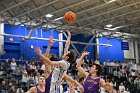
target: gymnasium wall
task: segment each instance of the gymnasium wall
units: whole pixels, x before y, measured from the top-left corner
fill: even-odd
[[[40,40],[24,40],[21,38],[13,38],[13,42],[9,42],[11,41],[8,39],[12,38],[10,37],[5,36],[4,39],[4,49],[6,52],[7,53],[0,58],[13,58],[19,59],[22,54],[24,55],[24,59],[26,60],[30,60],[34,57],[38,57],[36,53],[35,54],[34,49],[31,49],[31,46],[36,47],[36,46],[40,46],[41,50],[44,52],[47,47],[48,43],[48,41]],[[121,41],[120,41],[117,39],[112,39],[108,40],[107,38],[103,37],[104,38],[99,38],[99,43],[110,44],[112,45],[112,47],[108,47],[102,46],[99,47],[99,57],[102,64],[105,60],[107,60],[124,61],[124,53],[122,49],[121,48]],[[8,34],[18,35],[27,36],[29,34],[29,30],[27,30],[27,28],[23,26],[18,26],[14,27],[8,24],[5,24],[4,28],[4,32]],[[40,29],[35,29],[32,36],[35,37],[43,38],[47,38],[52,34],[54,38],[54,39],[58,39],[58,32],[54,30],[48,31],[43,31]],[[72,36],[71,41],[84,42],[88,43],[92,37],[86,37],[80,34],[77,34]],[[90,51],[90,56],[88,57],[89,61],[91,59],[95,59],[95,50],[94,46],[90,45],[89,45],[86,50],[86,51]],[[51,49],[51,53],[53,54],[57,54],[58,57],[59,55],[59,43],[57,42],[55,42],[52,47]],[[83,49],[84,49],[86,45],[76,44],[74,44],[78,51],[81,53]],[[66,40],[66,38],[63,34],[63,39]],[[71,45],[70,48],[70,49],[74,49]],[[94,40],[91,42],[93,43],[96,41]],[[63,48],[65,45],[65,43],[63,43]]]
[[[98,42],[101,43],[111,44],[112,46],[111,47],[99,46],[99,54],[100,62],[103,63],[106,59],[106,61],[109,60],[109,61],[113,60],[118,61],[122,61],[120,62],[124,61],[124,53],[121,47],[121,41],[115,38],[113,39],[109,39],[109,40],[105,37],[101,38],[100,37]]]
[[[30,60],[34,57],[37,57],[37,55],[31,47],[32,46],[34,47],[39,46],[44,53],[46,49],[48,44],[48,41],[42,40],[25,40],[21,38],[13,38],[13,42],[11,42],[8,40],[12,37],[5,36],[4,39],[4,48],[6,52],[5,56],[4,54],[3,57],[4,58],[13,58],[13,57],[17,59],[19,59],[22,54],[24,55],[24,60]],[[18,26],[14,27],[8,24],[5,24],[4,28],[4,32],[7,34],[20,35],[24,36],[28,36],[29,32],[26,27],[22,26]],[[32,36],[35,37],[43,38],[47,38],[51,35],[52,35],[54,39],[58,39],[58,32],[54,30],[48,31],[44,32],[46,31],[41,31],[41,29],[37,28],[39,29],[35,29],[35,31],[34,31]],[[49,52],[59,55],[59,50],[58,52],[59,47],[59,43],[57,42],[55,42],[52,46],[51,51]]]
[[[74,35],[71,37],[71,41],[84,42],[88,43],[91,39],[92,37],[93,36],[89,37],[86,37],[80,34],[76,34],[78,35]],[[90,55],[88,57],[89,60],[94,59],[95,59],[95,53],[94,46],[93,45],[89,45],[86,49],[85,51],[89,51],[90,53]],[[83,49],[87,46],[86,45],[78,44],[74,44],[76,48],[79,52],[81,54]],[[75,49],[71,46],[73,45],[70,45],[70,49]],[[66,40],[66,38],[63,34],[63,39]],[[90,43],[94,43],[94,38],[93,41]],[[66,44],[63,44],[63,48],[64,46]]]

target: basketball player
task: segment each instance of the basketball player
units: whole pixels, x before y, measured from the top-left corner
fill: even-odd
[[[77,61],[78,62],[76,67],[77,67],[79,73],[80,71],[80,75],[81,73],[84,77],[83,88],[84,86],[84,93],[98,93],[100,86],[101,86],[109,92],[112,92],[112,86],[108,83],[104,83],[106,82],[102,79],[100,77],[102,71],[102,67],[98,64],[93,64],[90,68],[89,73],[84,71],[84,70],[81,66],[82,63],[85,56],[89,55],[89,52],[84,52],[82,55]]]
[[[60,88],[62,80],[62,79],[67,80],[72,83],[79,87],[83,92],[83,86],[82,88],[81,84],[74,80],[69,77],[66,73],[66,72],[68,69],[70,65],[69,61],[70,62],[73,61],[73,60],[75,56],[73,55],[75,54],[70,51],[68,51],[70,43],[71,35],[69,31],[67,29],[67,33],[68,35],[64,51],[64,55],[62,56],[62,60],[60,61],[51,61],[46,57],[42,54],[39,47],[35,48],[36,53],[42,58],[44,59],[46,63],[52,67],[55,66],[54,71],[53,69],[51,81],[50,93],[60,93]]]
[[[44,72],[45,76],[44,78],[44,76],[40,76],[38,80],[39,81],[39,85],[31,88],[27,93],[49,93],[50,89],[50,85],[51,81],[50,83],[51,79],[51,73],[52,71],[50,65],[49,66],[46,62],[45,65],[45,74]],[[49,42],[48,46],[44,55],[46,56],[44,57],[49,57],[50,49],[51,47],[54,42],[52,37],[50,36],[49,38]],[[46,77],[46,81],[45,83],[45,79]]]

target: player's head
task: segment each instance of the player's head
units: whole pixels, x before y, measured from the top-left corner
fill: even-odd
[[[64,53],[63,57],[62,55],[62,59],[66,60],[66,61],[70,62],[74,61],[75,57],[75,51],[74,50],[72,50],[70,51],[66,52],[68,53]]]
[[[102,65],[96,64],[94,64],[91,66],[90,67],[89,73],[91,74],[96,73],[97,76],[100,76],[103,70],[104,69],[100,66]]]
[[[45,83],[45,77],[41,75],[38,79],[38,83],[44,85]]]

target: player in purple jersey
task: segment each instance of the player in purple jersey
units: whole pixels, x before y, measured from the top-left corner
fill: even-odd
[[[49,90],[50,84],[51,76],[50,78],[51,74],[47,79],[46,77],[46,82],[45,81],[45,77],[44,76],[40,76],[38,80],[39,82],[39,84],[37,86],[30,88],[31,89],[27,92],[25,93],[49,93],[50,88]],[[46,87],[45,85],[46,84]]]
[[[51,81],[52,71],[50,65],[49,65],[45,63],[44,66],[45,64],[45,75],[44,73],[45,77],[43,76],[39,77],[39,84],[36,86],[31,88],[27,93],[49,93],[50,89],[50,85]],[[52,37],[50,35],[49,42],[48,46],[44,55],[46,56],[44,57],[49,57],[50,49],[52,45],[54,42]],[[45,79],[46,77],[46,81]]]
[[[112,86],[108,83],[104,83],[106,82],[102,79],[100,77],[101,74],[103,69],[102,68],[99,64],[93,64],[90,68],[89,72],[85,72],[83,68],[81,67],[83,60],[85,56],[89,55],[89,52],[84,52],[81,57],[77,60],[77,66],[76,66],[78,70],[78,72],[84,76],[84,80],[83,85],[84,89],[84,93],[98,93],[99,91],[100,86],[104,88],[105,89],[110,93],[112,92]]]

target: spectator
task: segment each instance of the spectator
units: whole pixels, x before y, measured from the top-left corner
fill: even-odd
[[[16,74],[20,74],[20,71],[17,65],[16,67],[16,71],[15,72]]]
[[[22,83],[22,87],[24,91],[27,91],[27,81],[29,80],[28,73],[26,71],[22,76],[22,81],[21,79]]]
[[[39,67],[41,67],[44,63],[42,59],[41,58],[38,64]]]
[[[121,77],[121,71],[119,70],[117,71],[118,75],[119,80]]]
[[[24,55],[23,54],[21,55],[19,60],[23,60],[24,59]]]
[[[43,64],[40,69],[44,71],[45,69],[45,65]]]
[[[38,84],[38,78],[40,77],[40,73],[39,75],[38,71],[35,77],[35,84]]]
[[[58,61],[56,57],[54,57],[56,56],[52,54],[50,60],[53,61]]]
[[[117,77],[117,68],[116,68],[113,73],[114,76]]]
[[[27,68],[28,64],[28,61],[25,61],[24,67]]]
[[[20,80],[24,83],[28,83],[27,82],[29,79],[28,74],[29,73],[25,72],[22,77],[22,80]]]
[[[12,86],[8,91],[8,93],[16,93],[16,90],[14,85],[12,85]]]
[[[15,72],[16,70],[17,65],[14,58],[12,58],[11,67],[12,71]]]
[[[4,66],[2,66],[4,71],[9,72],[9,71],[11,68],[9,62],[8,64],[9,59],[6,59],[3,65]]]
[[[35,75],[35,72],[36,66],[33,60],[30,67],[31,74]]]
[[[112,82],[114,87],[116,87],[116,82],[114,78],[112,78]]]
[[[18,88],[16,92],[17,93],[24,93],[23,89],[22,88]]]
[[[22,66],[21,71],[22,75],[26,72],[27,72],[24,66]]]
[[[128,88],[125,88],[127,89],[123,92],[126,93],[130,93],[130,92]]]
[[[28,89],[34,86],[35,86],[35,81],[33,76],[31,75],[29,80],[27,82]]]
[[[113,86],[113,92],[111,93],[117,93],[116,87]]]
[[[39,72],[40,74],[40,70],[41,70],[39,65],[38,65],[35,71],[37,74]]]
[[[45,65],[43,64],[40,69],[39,71],[41,75],[44,73],[45,69]]]
[[[4,79],[2,82],[2,84],[0,84],[0,92],[4,92],[8,89],[6,89],[6,84]]]
[[[31,65],[27,62],[29,61],[26,61],[26,65],[25,66],[27,67],[25,67],[28,74],[29,75],[31,75]]]
[[[119,88],[120,93],[123,93],[121,92],[125,90],[125,88],[122,82],[121,81]]]
[[[0,84],[1,86],[2,82],[4,79],[1,74],[0,77]]]
[[[76,87],[72,84],[69,84],[69,86],[67,86],[67,91],[64,93],[80,93],[74,88]]]
[[[7,89],[10,89],[12,86],[12,82],[9,82],[8,87],[7,85]]]
[[[132,70],[131,73],[132,76],[135,76],[135,70]]]
[[[35,65],[34,61],[32,61],[31,66],[31,67],[34,71],[36,69],[36,65]]]
[[[138,76],[134,81],[134,84],[137,85],[139,80]]]

